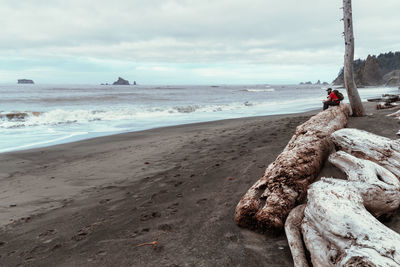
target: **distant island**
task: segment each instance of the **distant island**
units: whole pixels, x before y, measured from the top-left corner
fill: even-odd
[[[358,87],[367,86],[400,86],[400,52],[388,52],[390,53],[379,54],[378,56],[372,55],[368,55],[367,60],[358,59],[354,61],[354,78],[355,82]],[[333,82],[334,85],[344,85],[343,74],[343,67],[339,73],[337,78]]]
[[[113,85],[130,85],[129,81],[124,79],[120,77],[119,76],[118,80],[113,83]]]
[[[316,85],[323,85],[325,86],[330,84],[326,82],[324,82],[320,83],[322,82],[319,80],[314,84]],[[308,82],[300,82],[300,85],[312,85],[313,83],[310,81],[306,81]]]
[[[123,79],[122,77],[118,77],[118,80],[112,83],[112,85],[131,85],[128,80]],[[107,83],[102,83],[99,85],[110,85]],[[136,81],[134,81],[132,85],[137,85]]]
[[[18,84],[34,84],[34,81],[29,79],[18,79]]]

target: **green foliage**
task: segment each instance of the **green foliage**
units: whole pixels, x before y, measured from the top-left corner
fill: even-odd
[[[373,55],[372,57],[377,59],[383,75],[384,75],[394,70],[400,69],[400,52],[389,52],[387,53],[380,54],[377,56]],[[365,64],[366,60],[359,59],[355,59],[357,60],[354,60],[354,64],[353,68],[355,73]],[[342,76],[344,71],[342,66],[338,76]]]
[[[400,52],[398,52],[392,53],[394,52],[391,52],[387,53],[378,55],[377,60],[378,58],[379,65],[383,74],[384,75],[394,70],[399,69],[400,69]]]

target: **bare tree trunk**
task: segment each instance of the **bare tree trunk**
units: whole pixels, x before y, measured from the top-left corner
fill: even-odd
[[[240,226],[261,231],[266,231],[272,229],[281,229],[287,216],[291,210],[293,208],[304,199],[309,184],[311,184],[317,176],[323,164],[333,149],[333,144],[330,139],[331,133],[343,127],[347,124],[347,119],[349,112],[349,105],[342,105],[330,108],[314,116],[302,125],[298,126],[295,133],[283,151],[274,162],[269,165],[265,172],[265,175],[252,186],[242,198],[238,204],[235,211],[235,221]]]
[[[347,92],[349,99],[353,115],[358,117],[366,115],[356,86],[354,80],[353,70],[354,50],[354,41],[353,30],[352,13],[351,0],[343,0],[344,26],[345,48],[344,71],[344,81]]]

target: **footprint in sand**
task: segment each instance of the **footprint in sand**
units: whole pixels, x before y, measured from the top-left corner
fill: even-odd
[[[76,241],[80,241],[86,238],[89,233],[89,232],[82,229],[78,232],[78,233],[71,238],[72,240]]]
[[[173,230],[173,226],[172,228],[171,224],[162,224],[158,226],[158,229],[166,232],[172,232]]]
[[[141,214],[140,219],[141,221],[145,221],[155,218],[161,217],[161,213],[159,212],[147,212],[149,213],[145,213]]]
[[[170,206],[167,207],[167,211],[168,210],[170,215],[173,215],[178,212],[178,208],[177,208],[179,205],[179,203],[175,202],[177,203],[174,203]]]
[[[202,205],[206,203],[207,199],[208,198],[201,198],[203,199],[199,199],[196,203],[198,205]]]
[[[100,256],[104,256],[107,255],[107,252],[103,250],[101,250],[97,252],[96,255]]]
[[[100,204],[104,204],[110,201],[112,199],[103,199],[99,201]]]
[[[95,227],[102,224],[101,222],[96,222],[79,230],[77,234],[73,236],[72,236],[71,240],[78,241],[80,241],[84,239],[94,231]]]

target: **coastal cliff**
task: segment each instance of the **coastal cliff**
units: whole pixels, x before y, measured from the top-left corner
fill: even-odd
[[[381,85],[390,86],[400,86],[400,52],[388,52],[390,53],[381,54],[377,56],[373,55],[368,55],[367,59],[365,60],[358,59],[354,61],[354,78],[355,82],[358,87],[367,86],[377,86]],[[342,68],[337,78],[333,82],[334,85],[344,85],[343,74],[343,68]]]

